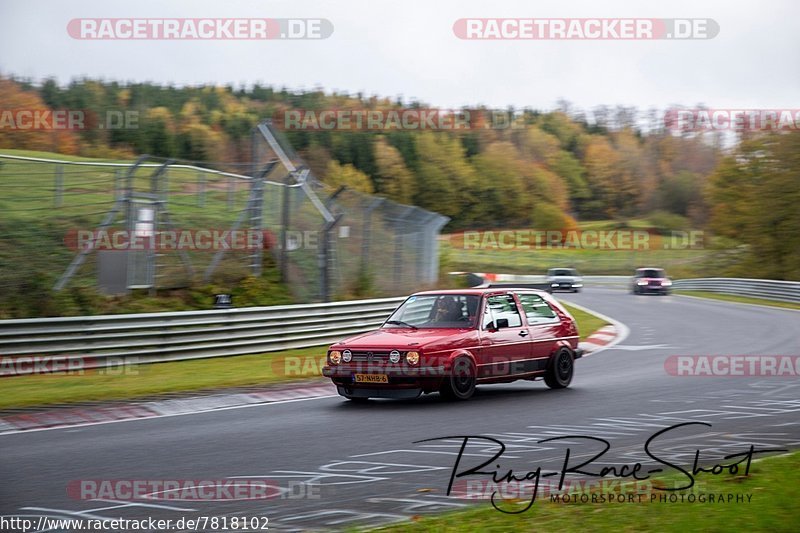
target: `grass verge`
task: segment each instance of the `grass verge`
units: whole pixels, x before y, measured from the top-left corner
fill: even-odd
[[[705,291],[700,291],[678,290],[674,294],[699,297],[712,299],[731,302],[762,305],[774,307],[800,310],[800,304],[788,302],[784,302],[766,299],[724,294]]]
[[[180,392],[277,383],[320,376],[322,362],[328,346],[320,347],[262,354],[136,365],[100,370],[87,370],[82,374],[42,374],[0,378],[0,408],[69,403],[88,401],[129,399],[171,392]]]
[[[590,335],[602,327],[609,324],[608,322],[594,315],[571,306],[563,302],[560,303],[570,312],[577,322],[581,341],[585,340]]]
[[[280,383],[320,377],[327,346],[261,354],[139,365],[101,370],[87,370],[82,374],[42,374],[0,378],[0,409],[19,407],[72,403],[90,401],[121,400],[167,393]],[[567,306],[577,321],[583,339],[606,323],[595,316]]]
[[[645,494],[642,502],[608,503],[573,503],[551,502],[549,498],[540,497],[528,512],[515,515],[504,514],[493,509],[488,501],[472,509],[435,516],[418,518],[379,531],[386,532],[449,532],[472,531],[490,532],[519,531],[602,531],[617,532],[660,531],[675,532],[696,531],[713,532],[746,531],[797,531],[796,503],[800,495],[800,485],[796,481],[796,473],[800,467],[800,451],[753,462],[749,476],[736,476],[725,474],[714,476],[698,474],[694,495],[706,494],[706,502],[650,502],[651,495]],[[743,502],[708,503],[709,494],[750,494],[750,502],[745,496]],[[669,487],[670,477],[659,478]],[[653,491],[657,498],[663,492]]]

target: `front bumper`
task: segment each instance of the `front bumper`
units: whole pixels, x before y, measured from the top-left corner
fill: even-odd
[[[432,392],[438,390],[446,371],[444,367],[417,367],[362,365],[341,365],[331,366],[323,366],[322,375],[330,378],[337,387],[339,394],[348,397],[401,398],[415,398],[423,392]],[[356,374],[379,375],[387,375],[387,382],[383,383],[371,382],[355,382]]]
[[[669,293],[672,286],[665,286],[648,285],[644,286],[638,286],[639,293]]]
[[[446,372],[444,367],[426,367],[376,366],[340,365],[332,366],[328,365],[323,367],[322,372],[323,376],[331,378],[346,378],[354,380],[355,374],[384,374],[388,376],[391,382],[392,379],[407,378],[419,379],[424,378],[440,378],[444,376]]]
[[[584,288],[582,282],[552,282],[548,288],[549,292],[566,291],[570,292]]]
[[[341,385],[337,385],[337,391],[341,396],[353,398],[380,398],[403,399],[414,399],[422,395],[423,389],[419,387],[403,388],[388,388],[366,387],[361,387]]]

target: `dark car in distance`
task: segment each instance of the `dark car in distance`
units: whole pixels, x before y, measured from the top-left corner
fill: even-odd
[[[672,282],[667,276],[664,270],[660,268],[650,267],[644,267],[636,270],[631,285],[631,292],[634,294],[655,294],[668,295],[671,290]]]
[[[532,289],[474,289],[420,292],[408,297],[377,330],[347,338],[330,346],[323,375],[332,379],[340,395],[351,400],[365,400],[371,398],[415,398],[424,393],[440,392],[445,398],[465,400],[472,396],[477,384],[506,383],[521,379],[530,380],[543,379],[548,386],[555,389],[568,387],[572,379],[575,360],[583,355],[578,346],[578,331],[574,318],[548,292]]]
[[[546,280],[549,285],[548,292],[564,291],[573,292],[580,292],[583,287],[583,282],[582,278],[576,269],[572,268],[552,268],[548,270]]]

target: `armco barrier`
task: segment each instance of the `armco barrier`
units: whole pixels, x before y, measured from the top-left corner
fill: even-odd
[[[484,280],[484,285],[503,286],[510,286],[517,284],[529,286],[540,285],[545,286],[547,282],[547,276],[543,275],[530,275],[487,273],[469,273],[471,275]],[[591,275],[582,277],[585,286],[627,287],[630,286],[631,276],[603,276]],[[452,272],[451,275],[462,275],[467,273],[459,272]]]
[[[183,312],[111,315],[57,318],[0,320],[0,376],[20,373],[15,361],[46,357],[61,361],[79,360],[81,368],[93,368],[134,363],[148,363],[250,354],[324,345],[349,335],[365,332],[378,327],[402,301],[402,297],[329,303]],[[800,303],[800,282],[731,278],[700,278],[674,281],[673,289],[706,291]],[[585,276],[585,285],[626,286],[631,278],[623,276]],[[502,282],[537,282],[539,277],[514,276]]]
[[[318,346],[331,343],[346,336],[371,330],[380,325],[405,298],[390,298],[329,303],[181,312],[91,316],[55,318],[2,320],[0,326],[0,376],[30,373],[34,370],[20,372],[21,367],[31,367],[14,362],[46,358],[51,361],[72,362],[81,368],[94,368],[135,363],[147,363],[248,354]],[[40,366],[37,371],[48,371]]]
[[[736,295],[768,299],[787,302],[800,303],[800,282],[741,278],[699,278],[678,280],[673,283],[673,290],[692,290],[713,292],[732,295]]]

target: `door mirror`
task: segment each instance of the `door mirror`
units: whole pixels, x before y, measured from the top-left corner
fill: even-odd
[[[496,329],[508,328],[509,326],[509,320],[506,318],[498,318],[495,323]]]

